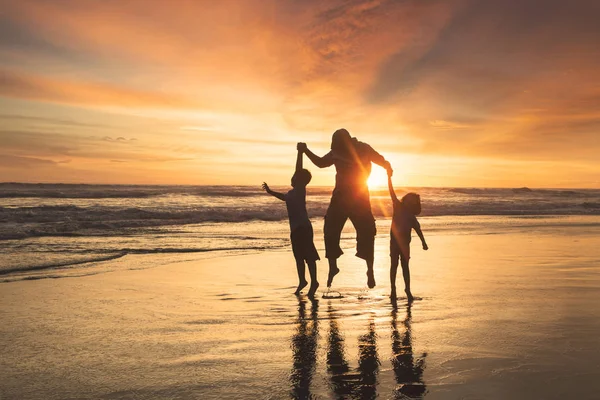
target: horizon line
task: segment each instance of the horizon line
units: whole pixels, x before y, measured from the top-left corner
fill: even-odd
[[[75,186],[159,186],[168,187],[183,186],[228,187],[234,186],[241,187],[260,187],[260,185],[236,184],[176,184],[146,183],[92,183],[38,182],[25,182],[7,181],[5,182],[0,182],[0,185],[52,185]],[[522,186],[408,186],[394,185],[395,187],[418,188],[445,189],[516,189],[547,190],[600,190],[600,186],[596,187],[550,187]],[[387,185],[379,185],[368,189],[375,190],[387,190]],[[334,185],[310,185],[310,187],[319,188],[334,188]],[[276,187],[283,186],[291,186],[288,184],[285,185],[274,184],[270,185]]]

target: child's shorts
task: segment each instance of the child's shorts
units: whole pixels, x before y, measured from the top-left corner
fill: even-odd
[[[296,260],[303,260],[309,262],[320,260],[320,258],[313,241],[313,232],[312,225],[307,226],[301,226],[295,229],[291,233],[291,239],[293,254]]]

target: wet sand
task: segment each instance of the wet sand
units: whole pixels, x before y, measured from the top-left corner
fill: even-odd
[[[182,262],[136,270],[136,257],[124,258],[132,269],[89,276],[1,283],[0,399],[134,399],[157,398],[181,399],[390,398],[465,399],[597,399],[600,388],[600,252],[597,229],[569,228],[559,232],[541,227],[535,231],[494,234],[447,232],[428,236],[429,252],[423,252],[413,240],[412,274],[414,295],[420,297],[410,306],[403,297],[394,302],[389,297],[387,235],[379,234],[376,245],[376,289],[367,291],[365,268],[349,248],[340,261],[341,272],[336,278],[333,288],[344,296],[339,299],[322,299],[327,275],[326,261],[318,264],[321,287],[316,301],[291,295],[295,288],[295,266],[289,250]]]

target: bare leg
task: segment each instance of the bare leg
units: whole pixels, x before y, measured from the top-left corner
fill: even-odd
[[[391,290],[391,292],[390,297],[395,300],[397,296],[396,291],[396,279],[399,262],[398,256],[397,255],[395,256],[391,256],[390,278]]]
[[[407,296],[408,301],[410,302],[414,300],[414,298],[411,292],[410,281],[409,260],[403,257],[402,256],[401,263],[402,271],[405,284],[405,292]]]
[[[348,218],[346,207],[340,195],[333,194],[331,201],[326,214],[324,224],[324,236],[326,255],[329,265],[329,271],[327,283],[327,287],[331,287],[334,278],[339,272],[337,264],[337,260],[343,253],[340,244],[341,233]]]
[[[327,287],[331,287],[333,279],[339,272],[339,270],[337,266],[337,258],[328,258],[329,266],[329,273],[327,283]]]
[[[311,261],[307,263],[311,280],[311,285],[308,294],[309,297],[314,297],[315,294],[318,287],[319,287],[319,283],[317,279],[317,272],[316,261]]]
[[[374,259],[370,258],[366,260],[367,266],[367,275],[368,279],[367,283],[369,288],[373,289],[376,285],[376,284],[374,276],[374,272],[373,268],[374,264]]]
[[[374,264],[374,243],[376,232],[376,227],[374,218],[371,212],[367,191],[367,196],[362,204],[356,204],[357,208],[356,213],[351,215],[350,219],[356,230],[356,256],[365,260],[367,267],[367,284],[369,288],[373,289],[376,285],[373,268]]]
[[[298,277],[299,283],[297,289],[294,294],[299,295],[301,290],[305,287],[308,283],[305,278],[305,267],[304,260],[296,260],[296,262]]]

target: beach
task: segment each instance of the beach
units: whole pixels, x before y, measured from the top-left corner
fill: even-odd
[[[0,400],[600,400],[600,1],[464,1],[300,0],[163,1],[3,0],[0,28]]]
[[[412,243],[411,273],[416,300],[410,306],[404,297],[394,302],[389,300],[389,241],[385,221],[378,221],[375,268],[377,287],[367,291],[364,264],[354,256],[352,236],[347,237],[333,288],[342,298],[324,298],[327,269],[324,259],[317,264],[321,286],[315,301],[294,294],[296,275],[292,252],[286,247],[240,253],[221,251],[199,254],[163,254],[131,255],[98,263],[92,269],[74,266],[38,278],[0,282],[0,348],[0,398],[5,399],[269,399],[416,398],[439,399],[596,399],[600,386],[600,257],[598,216],[562,218],[530,217],[524,225],[519,218],[497,217],[495,225],[484,219],[461,223],[459,217],[441,217],[448,228],[427,232],[428,218],[421,219],[430,250],[422,251],[417,240]]]

